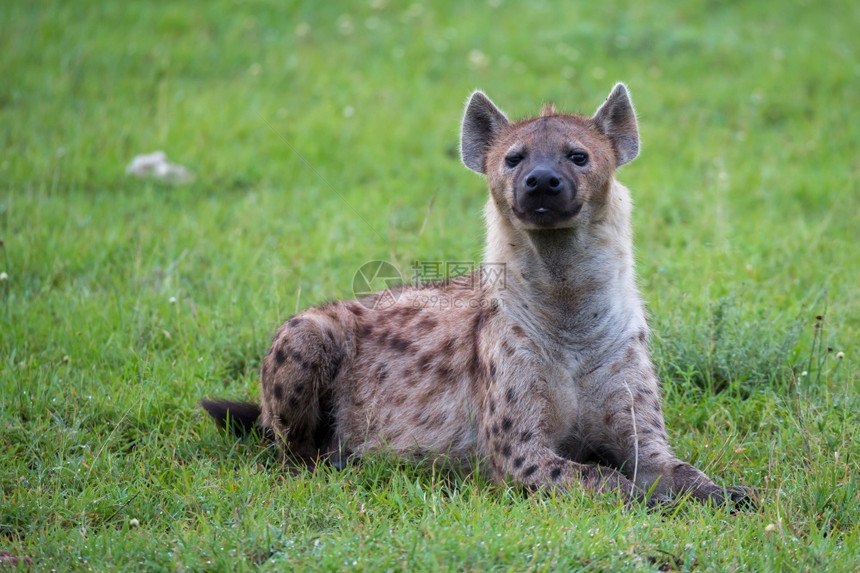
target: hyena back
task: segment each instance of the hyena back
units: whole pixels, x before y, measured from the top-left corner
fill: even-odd
[[[203,405],[221,424],[230,418],[238,429],[259,425],[290,457],[309,461],[383,451],[412,459],[442,454],[454,460],[482,459],[494,481],[510,480],[531,488],[546,486],[617,491],[628,497],[661,501],[671,494],[686,493],[701,501],[752,501],[752,491],[742,487],[720,488],[699,470],[675,457],[667,443],[658,382],[648,352],[648,327],[635,280],[630,223],[631,200],[628,190],[614,179],[616,169],[639,155],[639,137],[635,114],[625,86],[619,83],[593,117],[559,113],[547,105],[539,116],[512,123],[481,91],[472,94],[461,127],[461,155],[466,167],[486,176],[491,194],[484,210],[487,226],[485,261],[495,269],[504,264],[503,281],[481,273],[438,284],[404,287],[390,304],[382,304],[382,295],[318,306],[291,318],[280,327],[261,365],[261,406],[204,400]]]

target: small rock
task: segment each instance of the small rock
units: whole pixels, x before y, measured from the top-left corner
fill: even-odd
[[[137,155],[126,168],[126,174],[138,177],[148,177],[171,182],[180,183],[184,183],[189,181],[193,178],[190,172],[183,166],[168,162],[166,153],[162,151],[157,151],[147,154]]]

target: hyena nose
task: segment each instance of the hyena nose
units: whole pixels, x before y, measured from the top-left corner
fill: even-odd
[[[526,176],[525,183],[525,190],[527,194],[534,195],[538,194],[555,195],[559,194],[563,188],[563,183],[559,176],[551,169],[543,168],[536,168]]]

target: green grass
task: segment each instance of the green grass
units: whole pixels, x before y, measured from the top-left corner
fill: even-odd
[[[192,5],[157,2],[25,2],[0,2],[0,170],[0,339],[0,550],[30,559],[36,569],[155,570],[341,569],[380,570],[855,570],[860,561],[858,395],[860,222],[857,145],[860,140],[860,4],[853,2],[514,2],[464,3],[214,1]],[[628,82],[640,117],[643,155],[619,174],[634,194],[638,268],[655,330],[654,353],[665,384],[667,422],[676,451],[724,483],[744,483],[763,492],[761,511],[737,515],[689,504],[669,516],[618,507],[617,500],[580,494],[527,496],[476,476],[460,476],[375,458],[340,473],[284,473],[274,453],[251,440],[237,442],[218,433],[195,404],[202,396],[255,397],[256,371],[276,325],[295,310],[350,294],[352,275],[364,261],[386,258],[407,271],[412,260],[478,260],[485,184],[459,164],[456,152],[459,117],[469,91],[480,86],[513,117],[534,112],[547,99],[570,111],[593,112],[617,79]],[[127,178],[123,169],[135,154],[162,149],[197,175],[192,184],[175,186]]]

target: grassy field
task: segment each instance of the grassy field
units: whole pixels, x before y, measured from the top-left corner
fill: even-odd
[[[0,559],[41,570],[545,570],[856,571],[860,562],[860,343],[860,208],[860,41],[860,2],[513,2],[281,2],[216,0],[191,4],[159,2],[61,2],[6,0],[0,4],[0,548]],[[461,108],[471,90],[480,86],[513,117],[536,112],[543,101],[591,114],[617,80],[627,81],[639,114],[644,152],[619,174],[634,194],[638,268],[655,332],[653,349],[665,387],[667,425],[677,452],[723,482],[758,487],[764,502],[759,512],[736,514],[686,503],[668,516],[578,492],[530,495],[470,477],[373,458],[342,472],[284,473],[270,448],[220,435],[196,404],[202,396],[255,397],[259,363],[279,322],[296,311],[333,298],[351,297],[353,273],[366,261],[384,258],[408,272],[411,262],[480,260],[485,184],[460,164],[456,151]],[[160,149],[195,173],[193,183],[174,185],[130,178],[123,171],[133,156]]]

